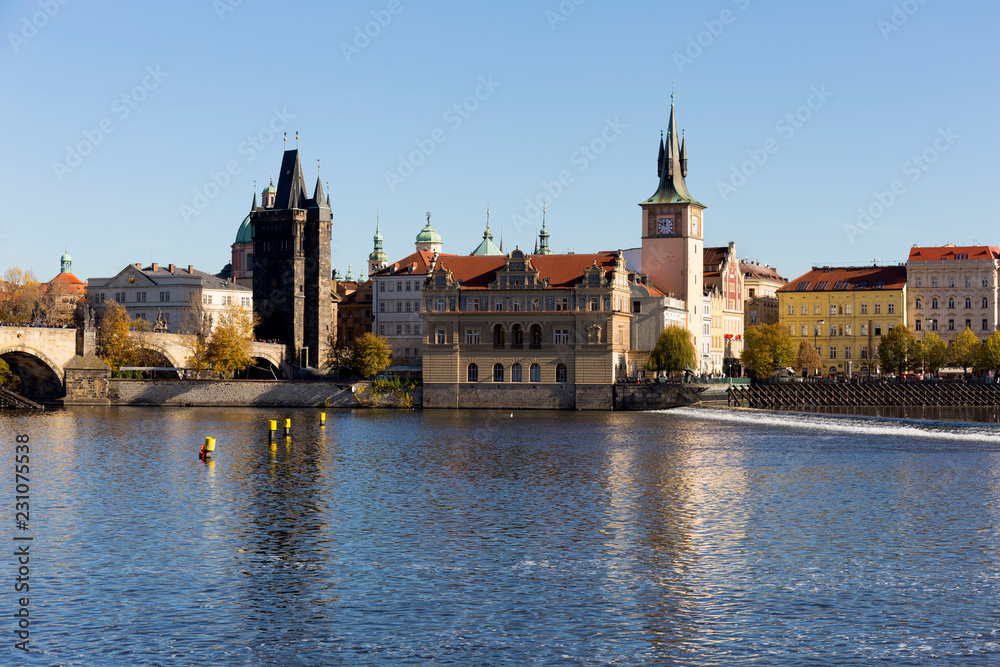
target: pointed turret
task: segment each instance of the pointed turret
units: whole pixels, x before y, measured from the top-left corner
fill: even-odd
[[[549,235],[546,224],[546,207],[543,207],[543,224],[538,236],[538,248],[535,254],[544,255],[551,255],[555,253],[549,248]]]
[[[663,158],[662,166],[658,169],[660,182],[656,193],[644,203],[651,204],[686,203],[701,204],[690,195],[684,179],[687,173],[686,146],[682,150],[678,133],[673,100],[672,99],[670,117],[665,142],[661,141],[661,154]]]
[[[257,195],[256,190],[253,195],[251,210],[252,211],[256,210],[258,208],[257,203]]]
[[[475,256],[491,256],[502,255],[501,251],[493,242],[493,236],[490,230],[489,221],[489,208],[487,208],[486,228],[483,237],[482,242],[469,254]]]
[[[313,201],[316,207],[329,207],[328,199],[324,192],[320,176],[318,173],[313,197]]]
[[[354,281],[351,265],[349,264],[348,270],[346,275],[344,279],[346,281]]]
[[[680,153],[681,175],[682,177],[686,178],[688,169],[687,166],[688,158],[687,160],[686,145],[686,137],[684,132],[682,130],[682,139]]]
[[[274,205],[278,209],[287,209],[306,208],[307,196],[299,154],[297,149],[292,149],[284,152]]]
[[[369,275],[373,275],[380,270],[387,266],[387,256],[383,249],[383,236],[380,231],[380,219],[377,212],[377,218],[376,231],[373,237],[373,252],[369,255],[368,266]]]
[[[661,129],[661,134],[659,150],[658,161],[658,178],[662,178],[663,169],[664,165],[665,153],[663,134]]]

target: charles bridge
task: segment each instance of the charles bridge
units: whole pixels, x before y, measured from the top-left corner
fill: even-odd
[[[0,326],[0,356],[22,380],[22,393],[27,397],[48,399],[61,397],[65,394],[67,366],[78,366],[81,358],[96,351],[96,331],[69,328],[27,327]],[[138,335],[140,348],[153,352],[159,360],[159,366],[170,368],[187,368],[186,359],[191,355],[190,336],[166,333],[143,332]],[[288,367],[284,362],[285,346],[281,344],[253,342],[251,354],[255,365],[265,369],[279,379],[288,374]],[[173,375],[180,377],[179,371],[169,371]]]

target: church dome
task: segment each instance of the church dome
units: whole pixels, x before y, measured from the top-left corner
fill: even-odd
[[[374,250],[369,256],[369,262],[387,262],[387,257],[386,253],[380,250]]]
[[[425,226],[417,236],[415,241],[418,243],[442,243],[442,238],[438,232],[432,227],[429,220]]]
[[[251,216],[249,213],[240,225],[234,244],[247,244],[252,243],[252,227],[250,221]]]
[[[277,189],[275,185],[274,185],[272,181],[263,191],[264,194],[275,193],[276,193]]]
[[[73,261],[70,255],[67,251],[62,254],[61,259],[60,257],[61,262],[69,262]]]

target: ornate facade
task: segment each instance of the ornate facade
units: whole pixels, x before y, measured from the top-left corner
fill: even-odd
[[[546,407],[607,409],[611,404],[612,383],[626,376],[631,333],[631,287],[622,253],[603,253],[588,255],[529,255],[518,249],[505,256],[440,256],[428,274],[423,291],[424,407],[480,407],[519,408]]]

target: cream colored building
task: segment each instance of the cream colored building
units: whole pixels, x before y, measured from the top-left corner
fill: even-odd
[[[998,272],[1000,268],[1000,248],[989,246],[964,246],[946,245],[939,247],[912,247],[907,262],[907,296],[908,326],[913,332],[933,331],[946,342],[952,342],[967,327],[983,342],[998,328]]]

